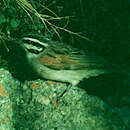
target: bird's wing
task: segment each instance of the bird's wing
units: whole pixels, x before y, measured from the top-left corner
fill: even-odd
[[[40,62],[44,65],[48,67],[53,69],[64,70],[75,70],[91,68],[93,69],[96,68],[102,68],[106,67],[110,65],[111,64],[102,58],[98,56],[92,56],[88,55],[88,56],[84,54],[74,51],[70,51],[68,54],[64,54],[60,53],[59,54],[55,52],[51,50],[52,51],[49,51],[45,54],[40,56]]]

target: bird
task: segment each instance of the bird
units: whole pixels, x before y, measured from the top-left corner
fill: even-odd
[[[69,83],[73,86],[75,86],[79,84],[83,79],[87,79],[91,77],[95,77],[99,75],[104,74],[116,72],[123,72],[118,68],[120,67],[106,60],[100,56],[97,56],[79,49],[73,47],[69,45],[62,42],[56,41],[54,41],[43,36],[41,36],[29,34],[25,36],[20,39],[22,46],[24,49],[26,53],[26,58],[28,62],[28,63],[35,73],[40,77],[44,79],[56,81]]]

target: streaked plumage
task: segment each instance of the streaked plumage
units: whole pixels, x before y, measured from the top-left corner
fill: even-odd
[[[58,42],[52,41],[43,37],[41,40],[30,35],[30,36],[25,37],[23,38],[24,46],[25,49],[27,54],[27,58],[29,63],[36,73],[41,77],[47,79],[59,81],[64,82],[68,82],[72,84],[73,85],[77,85],[82,79],[87,78],[94,76],[97,76],[104,73],[118,72],[118,70],[115,65],[110,63],[102,58],[98,56],[94,56],[86,53],[71,46]],[[39,50],[38,48],[39,46]]]

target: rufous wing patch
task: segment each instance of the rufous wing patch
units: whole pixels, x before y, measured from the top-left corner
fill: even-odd
[[[40,60],[41,63],[47,66],[58,67],[64,67],[69,66],[73,64],[77,64],[77,61],[72,61],[70,60],[68,55],[55,55],[55,57],[47,56],[49,55],[45,55],[41,57]]]

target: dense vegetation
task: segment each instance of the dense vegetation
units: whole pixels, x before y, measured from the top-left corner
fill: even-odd
[[[0,4],[1,8],[0,9],[0,27],[1,39],[4,34],[7,38],[12,37],[20,37],[26,33],[33,32],[42,33],[42,35],[45,35],[50,38],[61,40],[78,47],[84,48],[84,44],[86,46],[85,49],[89,49],[97,52],[104,56],[114,59],[113,61],[121,62],[121,63],[125,62],[124,59],[126,59],[128,55],[128,51],[129,47],[128,42],[129,17],[128,12],[129,2],[126,0],[116,0],[113,2],[101,0],[93,0],[95,1],[88,0],[82,1],[84,0],[76,0],[72,1],[68,0],[41,0],[37,1],[33,0],[1,0]],[[91,40],[96,42],[91,42]]]

